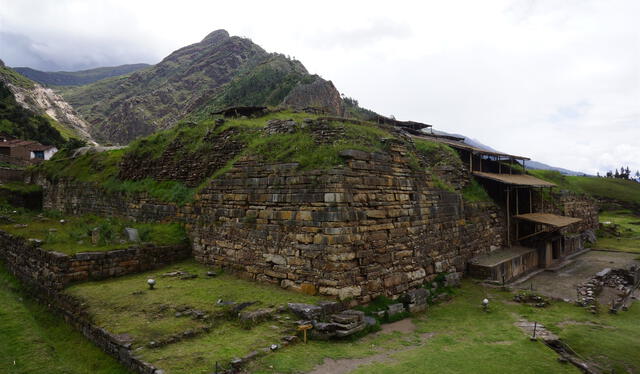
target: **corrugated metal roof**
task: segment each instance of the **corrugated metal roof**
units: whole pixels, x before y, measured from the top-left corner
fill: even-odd
[[[476,176],[493,180],[506,184],[522,186],[535,187],[555,187],[556,185],[550,182],[548,182],[530,175],[522,174],[503,174],[480,172],[473,172],[473,175]]]
[[[28,150],[31,151],[44,151],[55,148],[55,146],[38,144],[34,144],[27,147]]]
[[[563,216],[556,215],[548,213],[528,213],[514,216],[514,218],[520,219],[536,223],[543,224],[551,226],[558,228],[565,227],[578,222],[582,221],[582,219],[578,218]]]
[[[450,139],[446,137],[438,136],[430,136],[426,134],[415,137],[420,138],[427,140],[434,141],[446,144],[454,148],[470,151],[476,154],[480,154],[493,156],[497,156],[511,158],[522,160],[531,160],[527,157],[512,155],[500,152],[491,151],[484,149],[472,146],[463,142]]]

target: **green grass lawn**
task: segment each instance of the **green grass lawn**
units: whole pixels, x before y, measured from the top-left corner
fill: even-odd
[[[253,361],[247,370],[253,373],[303,373],[311,370],[326,359],[376,358],[355,369],[355,373],[580,373],[574,366],[557,362],[557,354],[540,342],[532,342],[514,323],[520,319],[541,322],[558,335],[583,358],[596,363],[604,372],[633,373],[640,371],[640,304],[635,303],[628,312],[612,315],[605,312],[594,316],[582,308],[559,301],[544,309],[513,303],[511,293],[464,281],[462,287],[456,290],[452,301],[433,306],[425,313],[413,316],[415,330],[407,332],[380,332],[355,340],[331,341],[312,341],[287,347]],[[142,274],[72,286],[66,291],[85,300],[95,323],[116,334],[130,334],[138,357],[172,373],[209,373],[217,362],[225,364],[231,359],[280,341],[281,336],[290,334],[295,317],[287,315],[260,323],[247,330],[235,319],[217,318],[201,320],[175,316],[175,312],[186,306],[204,311],[212,316],[219,316],[224,309],[215,304],[218,299],[234,301],[260,301],[252,309],[281,305],[287,302],[317,302],[320,298],[283,290],[277,287],[243,280],[224,273],[212,278],[204,274],[210,269],[191,261]],[[18,357],[15,371],[8,367],[9,373],[38,372],[29,369],[41,365],[51,372],[76,373],[73,369],[86,362],[95,367],[85,372],[123,373],[116,365],[109,369],[95,355],[100,352],[77,334],[79,342],[65,325],[48,314],[44,308],[23,299],[14,291],[15,281],[3,273],[0,300],[9,310],[0,309],[0,337],[16,344],[0,345],[0,357]],[[151,340],[201,326],[208,325],[210,332],[159,348],[149,348],[146,344]],[[198,278],[185,280],[161,275],[176,270],[197,274]],[[478,305],[485,296],[491,300],[489,313],[484,313]],[[146,280],[151,277],[157,279],[156,290],[147,290]],[[0,372],[8,363],[1,362]],[[54,348],[45,348],[54,343],[59,344]],[[64,334],[66,339],[60,339],[57,334]]]
[[[72,255],[81,252],[104,251],[127,248],[138,244],[126,240],[124,227],[132,227],[138,229],[141,242],[151,242],[158,245],[173,245],[187,242],[186,234],[182,225],[175,223],[164,224],[154,223],[135,223],[116,218],[106,218],[89,215],[81,216],[65,216],[57,212],[45,212],[41,214],[20,210],[13,214],[11,209],[7,208],[1,213],[12,222],[0,225],[0,230],[28,239],[38,239],[43,241],[41,247],[46,250],[52,250]],[[100,237],[97,243],[93,244],[90,232],[95,228],[100,228]],[[62,218],[65,222],[61,223]]]
[[[605,249],[627,252],[640,253],[640,216],[633,214],[631,211],[624,210],[620,211],[608,211],[602,212],[599,216],[599,220],[606,229],[599,231],[598,240],[594,247]],[[619,230],[620,236],[614,236],[607,233],[605,221],[619,226]]]
[[[65,291],[86,301],[89,312],[96,324],[115,334],[128,334],[132,337],[134,346],[141,358],[154,364],[170,373],[183,373],[187,367],[190,373],[206,373],[211,371],[216,361],[226,364],[233,358],[242,356],[257,348],[263,348],[280,341],[283,336],[292,334],[294,316],[284,315],[282,319],[263,322],[249,330],[242,327],[237,320],[223,317],[226,308],[216,305],[218,300],[241,302],[259,302],[244,310],[252,310],[282,305],[288,302],[303,302],[316,303],[324,298],[288,291],[276,286],[247,281],[225,273],[212,277],[205,275],[210,269],[191,260],[153,271],[104,281],[83,283],[71,287]],[[159,341],[172,335],[204,327],[211,328],[210,332],[159,348],[147,348],[149,341]],[[206,312],[210,319],[194,319],[190,317],[175,317],[176,313],[186,307]],[[183,280],[176,277],[163,277],[162,274],[178,270],[199,276],[194,279]],[[153,277],[157,281],[156,290],[148,290],[146,280]]]
[[[54,373],[77,374],[93,373],[100,374],[122,374],[130,373],[114,359],[104,353],[65,323],[63,319],[52,314],[46,307],[37,303],[24,294],[18,281],[6,271],[4,264],[0,262],[0,374],[47,374]]]
[[[640,306],[637,302],[630,310],[619,315],[600,314],[593,315],[578,307],[562,302],[553,303],[550,307],[542,309],[522,305],[511,302],[512,294],[482,287],[467,280],[457,292],[453,301],[432,307],[424,314],[416,316],[413,320],[417,327],[415,332],[371,335],[354,342],[329,342],[314,341],[306,345],[300,344],[273,355],[266,356],[253,363],[250,368],[252,373],[298,373],[308,371],[328,358],[338,359],[367,357],[385,352],[389,355],[377,362],[365,365],[352,372],[355,373],[580,373],[573,365],[558,363],[557,354],[540,342],[531,342],[525,334],[513,324],[520,318],[544,323],[582,356],[597,363],[608,370],[615,367],[616,373],[636,373],[640,368],[640,323]],[[490,297],[491,313],[482,313],[479,303],[486,296]],[[421,340],[420,334],[433,333],[433,337]]]

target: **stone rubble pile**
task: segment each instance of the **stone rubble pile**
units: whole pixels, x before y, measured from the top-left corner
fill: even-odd
[[[336,337],[337,338],[343,338],[357,333],[362,331],[367,327],[364,312],[353,310],[346,310],[344,311],[330,316],[330,322],[323,322],[311,321],[313,328],[311,331],[313,337],[325,340]]]
[[[576,304],[580,306],[590,308],[594,313],[597,312],[597,301],[600,294],[605,287],[615,290],[617,295],[612,301],[610,307],[612,312],[615,312],[622,307],[628,297],[633,291],[635,286],[640,280],[640,269],[633,266],[628,269],[613,269],[607,268],[599,272],[593,277],[586,282],[578,286],[577,291],[578,296]]]

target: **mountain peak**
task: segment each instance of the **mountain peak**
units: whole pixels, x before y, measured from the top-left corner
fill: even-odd
[[[225,30],[224,29],[221,29],[211,32],[201,41],[204,42],[216,43],[222,40],[226,39],[230,37],[229,33]]]

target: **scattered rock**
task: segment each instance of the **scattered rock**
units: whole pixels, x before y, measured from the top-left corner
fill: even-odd
[[[254,302],[245,302],[235,305],[232,309],[232,313],[236,314],[240,312],[244,309],[252,305],[257,303],[257,301],[252,301]]]
[[[15,222],[12,218],[4,215],[0,215],[0,223],[3,224],[9,224]]]
[[[450,287],[459,287],[460,285],[461,274],[459,273],[449,273],[445,275],[445,286]]]
[[[289,310],[297,316],[306,320],[317,320],[321,318],[323,314],[323,308],[317,305],[298,303],[288,303]]]
[[[387,307],[387,312],[389,317],[394,316],[398,314],[402,313],[405,311],[404,304],[400,303],[395,303],[397,304],[392,304]]]
[[[91,241],[93,245],[97,245],[99,243],[100,239],[100,229],[97,227],[95,227],[95,228],[91,230]]]
[[[259,323],[266,320],[272,318],[275,309],[269,308],[261,309],[253,311],[249,311],[241,312],[239,316],[240,320],[244,322]]]
[[[127,237],[128,241],[133,242],[139,242],[140,240],[139,233],[137,229],[128,227],[124,229],[124,230]]]
[[[43,241],[40,239],[33,238],[29,238],[28,241],[32,243],[32,244],[36,246],[40,246],[41,245]]]
[[[422,312],[426,310],[428,305],[428,299],[431,293],[427,290],[423,288],[416,288],[418,289],[411,290],[406,293],[402,299],[411,313],[415,313]]]
[[[225,301],[221,299],[218,299],[216,303],[216,305],[221,306],[233,305],[236,304],[235,302],[231,301]]]

